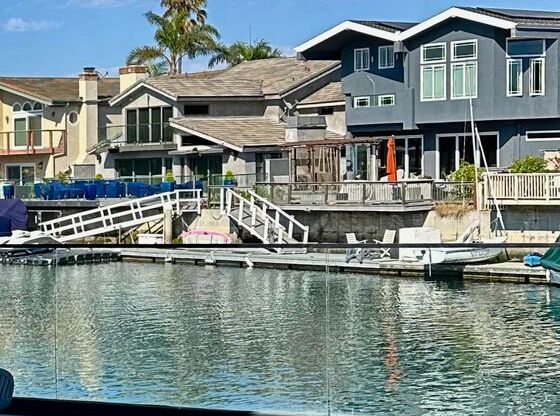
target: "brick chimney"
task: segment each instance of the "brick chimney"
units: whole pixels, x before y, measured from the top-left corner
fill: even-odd
[[[122,92],[137,82],[148,77],[148,72],[146,67],[142,65],[128,65],[130,66],[123,67],[119,69],[120,83],[120,92]]]

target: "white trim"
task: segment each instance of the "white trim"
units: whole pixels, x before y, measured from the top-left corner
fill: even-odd
[[[353,108],[367,108],[371,107],[371,96],[355,96],[357,97],[353,97]],[[358,106],[357,104],[358,100],[367,100],[367,105],[362,106]]]
[[[386,107],[395,106],[396,104],[396,95],[394,94],[385,94],[381,95],[378,95],[377,98],[377,106],[380,107]],[[386,104],[382,105],[381,102],[383,98],[387,98],[388,97],[392,98],[392,104]]]
[[[75,111],[71,111],[68,115],[68,121],[70,125],[75,126],[79,123],[79,114]],[[76,114],[76,122],[71,122],[70,117],[72,114]]]
[[[506,97],[523,97],[523,63],[522,59],[506,58]],[[514,62],[518,63],[520,66],[520,70],[518,76],[519,92],[514,93],[510,92],[510,77],[511,73],[510,63]]]
[[[193,135],[197,136],[216,144],[239,152],[243,152],[244,148],[230,144],[224,141],[211,136],[189,128],[180,125],[174,122],[170,121],[170,126],[176,129],[187,133]]]
[[[436,43],[426,44],[421,46],[420,55],[420,63],[423,64],[432,64],[445,63],[447,60],[447,44],[444,42],[440,42]],[[426,61],[424,57],[424,52],[426,48],[429,48],[440,47],[443,46],[443,55],[442,59]]]
[[[478,58],[478,40],[476,39],[469,39],[471,40],[452,41],[451,44],[450,48],[451,52],[451,61],[454,62],[477,60]],[[455,47],[458,45],[467,44],[471,44],[474,43],[474,52],[475,52],[474,56],[469,57],[457,58],[455,55]]]
[[[12,106],[12,113],[18,113],[23,111],[23,105],[18,102],[14,102],[14,104]],[[15,110],[15,107],[16,105],[19,106],[19,110]]]
[[[297,108],[304,109],[314,108],[329,107],[336,107],[345,106],[347,102],[343,101],[333,101],[331,102],[314,103],[304,104],[299,104],[298,103]]]
[[[545,57],[546,55],[546,40],[545,38],[541,39],[541,40],[543,44],[543,50],[542,54],[517,55],[510,56],[508,53],[508,46],[510,41],[515,41],[534,40],[538,40],[540,39],[535,39],[515,38],[510,38],[506,39],[506,57],[509,58],[514,59],[532,57]]]
[[[474,99],[478,98],[478,61],[472,61],[470,62],[455,62],[451,64],[451,76],[450,74],[451,82],[451,100],[463,100],[472,98]],[[463,96],[454,96],[454,68],[459,66],[463,67]],[[470,96],[466,96],[467,84],[467,74],[466,67],[469,65],[475,65],[475,86],[474,95]]]
[[[421,70],[420,79],[420,101],[423,102],[446,101],[447,97],[447,66],[444,62],[443,64],[433,64],[420,66],[420,72]],[[424,83],[423,72],[425,68],[434,68],[439,67],[444,69],[443,74],[444,80],[444,94],[442,98],[423,98],[423,85]],[[435,91],[435,84],[432,86],[434,87],[432,92]]]
[[[543,130],[531,131],[527,130],[525,136],[525,140],[529,142],[536,142],[555,141],[560,141],[560,130]],[[543,139],[539,138],[529,138],[528,135],[531,134],[542,134],[544,133],[558,133],[558,138],[547,138]]]
[[[367,35],[394,42],[398,41],[400,32],[395,32],[387,31],[376,28],[374,28],[351,21],[346,21],[340,24],[317,36],[298,46],[294,49],[297,53],[301,53],[347,30]]]
[[[507,30],[512,30],[517,26],[516,23],[510,21],[489,16],[484,14],[466,10],[457,7],[453,7],[401,33],[398,40],[403,41],[419,34],[451,18],[460,18]]]
[[[382,70],[383,69],[391,69],[395,67],[394,45],[384,45],[378,47],[378,69]],[[384,52],[384,56],[385,54],[388,60],[390,55],[392,60],[392,64],[391,65],[381,66],[382,51]],[[391,53],[384,51],[388,51],[390,49]]]
[[[545,84],[546,64],[546,60],[543,56],[538,58],[530,58],[530,81],[529,92],[530,96],[544,96],[546,91]],[[541,69],[542,91],[535,92],[533,88],[534,84],[534,66],[535,62],[542,62]]]
[[[371,67],[370,63],[371,59],[371,51],[369,47],[364,47],[366,48],[358,48],[354,49],[354,71],[357,72],[362,72],[369,71]],[[367,67],[362,65],[364,65],[364,53],[367,52]],[[360,62],[359,62],[361,67],[359,69],[358,67],[358,63],[357,54],[360,53]]]
[[[20,169],[20,176],[18,184],[19,183],[21,183],[23,178],[22,177],[22,168],[29,167],[33,167],[34,173],[34,183],[37,178],[37,167],[35,162],[31,163],[27,162],[28,163],[8,163],[4,164],[4,172],[5,176],[4,177],[6,181],[10,181],[12,179],[8,179],[8,167],[13,167],[18,166]]]
[[[46,106],[52,105],[52,102],[33,96],[33,95],[22,92],[2,84],[2,83],[0,79],[0,90],[3,90],[12,94],[17,95],[23,98],[39,102],[45,105]]]
[[[152,86],[144,81],[139,81],[135,86],[131,87],[115,97],[109,101],[109,106],[115,106],[131,94],[135,92],[144,87],[148,89],[174,101],[178,101],[178,98],[164,92]]]

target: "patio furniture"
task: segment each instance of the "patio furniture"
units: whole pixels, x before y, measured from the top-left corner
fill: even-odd
[[[365,259],[369,257],[374,257],[382,259],[391,257],[391,248],[386,247],[395,243],[397,231],[395,230],[386,230],[384,234],[383,240],[373,240],[373,242],[380,247],[371,249],[365,248],[350,248],[347,250],[345,259],[348,264],[352,259],[357,259],[361,265]],[[366,244],[367,240],[359,241],[354,233],[346,233],[347,243],[353,245]]]
[[[11,402],[13,396],[14,388],[14,380],[12,375],[7,371],[3,369],[0,369],[0,412],[6,410],[9,406]]]
[[[369,256],[369,251],[365,249],[359,248],[347,248],[345,260],[348,264],[352,259],[357,259],[361,265],[364,259]],[[368,240],[363,240],[359,241],[354,233],[347,233],[346,235],[347,243],[351,245],[366,244]]]
[[[386,247],[395,243],[396,239],[397,231],[395,230],[386,230],[382,241],[374,240],[375,243],[381,246],[379,249],[374,250],[374,252],[378,253],[380,258],[391,257],[390,248]]]

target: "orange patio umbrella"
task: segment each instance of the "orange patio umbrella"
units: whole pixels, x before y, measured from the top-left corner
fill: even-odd
[[[388,141],[387,146],[387,155],[386,172],[388,177],[388,181],[393,183],[397,181],[397,177],[396,154],[396,147],[395,140],[393,136],[391,136]]]

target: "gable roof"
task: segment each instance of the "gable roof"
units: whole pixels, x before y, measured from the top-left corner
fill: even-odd
[[[48,104],[80,101],[79,90],[79,78],[60,78],[38,77],[0,77],[0,89]],[[118,78],[99,79],[98,88],[99,99],[106,99],[114,96],[119,93],[120,82]]]
[[[342,91],[342,82],[332,82],[301,101],[298,105],[298,107],[303,108],[307,108],[319,105],[329,104],[336,103],[345,103],[346,98]]]
[[[111,100],[111,105],[115,105],[131,93],[143,87],[151,89],[162,93],[172,100],[192,98],[237,98],[241,97],[250,98],[265,98],[269,96],[282,96],[325,74],[340,68],[340,61],[302,61],[295,58],[274,58],[261,60],[244,62],[234,67],[225,70],[174,76],[164,76],[149,78],[138,82]]]
[[[482,7],[472,8],[466,7],[461,7],[462,9],[469,10],[495,17],[512,21],[520,25],[543,26],[560,26],[560,12],[554,11],[529,10],[515,9],[490,8]]]

